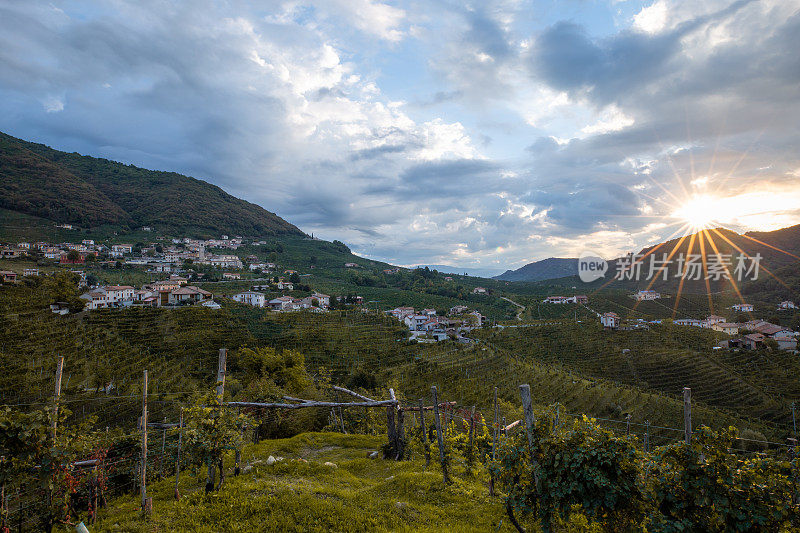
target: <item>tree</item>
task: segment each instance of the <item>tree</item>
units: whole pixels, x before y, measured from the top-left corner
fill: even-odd
[[[70,262],[74,262],[72,263],[78,262],[81,260],[81,256],[79,252],[75,250],[70,250],[67,254],[67,260]]]
[[[293,272],[290,277],[290,281],[294,284],[299,284],[301,280],[300,277],[297,272]]]

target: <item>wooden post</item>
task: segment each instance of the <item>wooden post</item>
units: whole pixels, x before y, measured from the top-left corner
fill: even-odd
[[[395,406],[397,413],[396,441],[395,448],[396,453],[395,460],[399,461],[403,459],[405,446],[404,423],[404,411],[397,406]]]
[[[179,485],[180,463],[180,456],[182,441],[183,417],[183,409],[181,406],[180,412],[179,423],[178,436],[179,434],[176,454],[175,477],[175,487],[174,494],[176,500],[180,500]]]
[[[167,423],[167,417],[164,417],[164,422],[165,426],[162,432],[162,445],[160,461],[159,468],[159,479],[163,478],[163,471],[165,455],[165,449],[167,429],[166,425]]]
[[[394,404],[387,406],[387,431],[388,447],[386,452],[383,457],[387,459],[390,458],[395,457],[396,449],[396,438],[395,417],[396,409]],[[394,391],[391,387],[389,390],[391,400],[395,400],[395,395]]]
[[[227,349],[221,348],[218,355],[218,368],[216,380],[216,393],[219,403],[219,409],[221,410],[224,394],[224,390],[226,374],[226,367]],[[216,466],[213,459],[209,458],[208,471],[206,486],[206,494],[212,491],[214,487],[216,475]],[[220,472],[221,480],[222,478],[222,472]]]
[[[241,450],[241,444],[235,449],[235,454],[234,475],[237,476],[240,474]],[[240,437],[243,442],[245,428],[243,424],[240,430]],[[240,416],[241,412],[241,408],[237,408],[237,421]]]
[[[220,403],[223,401],[225,381],[226,375],[226,367],[227,349],[223,348],[219,350],[218,363],[218,369],[216,381],[216,393],[219,399]]]
[[[691,389],[687,387],[683,388],[684,408],[684,416],[685,436],[685,440],[686,444],[690,444],[692,432],[691,409]]]
[[[529,384],[523,384],[519,386],[522,404],[523,404],[523,411],[528,440],[530,454],[533,455],[535,416],[532,407],[530,388]]]
[[[434,420],[436,428],[438,445],[439,449],[440,463],[442,468],[444,483],[449,484],[450,482],[448,474],[444,446],[441,421],[439,411],[439,407],[437,395],[437,387],[432,385],[431,390],[433,400]]]
[[[507,436],[507,432],[506,427],[507,427],[506,423],[506,419],[507,418],[503,417],[502,418],[503,436]]]
[[[630,431],[631,416],[632,415],[628,414],[626,416],[626,436],[629,435]]]
[[[338,417],[339,419],[341,432],[345,435],[346,433],[343,420],[342,409],[340,405],[338,408]],[[336,395],[336,401],[339,402],[340,400],[339,393],[337,390]]]
[[[467,457],[467,465],[471,467],[474,461],[474,451],[473,446],[474,442],[475,420],[475,406],[472,406],[469,424],[468,442]]]
[[[427,438],[423,405],[423,400],[421,397],[419,400],[420,417],[421,429],[421,436],[423,447],[425,459],[425,467],[427,468],[430,463],[430,453],[429,444]]]
[[[63,356],[58,359],[55,380],[54,403],[53,413],[52,430],[52,436],[53,442],[55,445],[59,409],[59,405],[61,392],[61,386],[63,370],[64,358]]]
[[[144,369],[143,374],[142,398],[141,433],[141,454],[140,477],[141,509],[145,514],[149,514],[152,509],[152,500],[147,497],[146,481],[147,461],[147,405],[148,383],[148,371]]]
[[[644,447],[644,452],[649,452],[649,430],[650,424],[648,419],[645,423]]]

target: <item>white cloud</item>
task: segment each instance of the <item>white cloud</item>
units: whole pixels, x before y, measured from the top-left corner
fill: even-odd
[[[658,0],[649,6],[643,8],[634,18],[633,27],[636,29],[646,33],[657,33],[663,29],[667,25],[668,11],[667,5],[665,0]]]
[[[63,111],[64,107],[64,102],[63,98],[53,96],[49,96],[43,100],[42,104],[44,108],[47,113],[55,113]]]

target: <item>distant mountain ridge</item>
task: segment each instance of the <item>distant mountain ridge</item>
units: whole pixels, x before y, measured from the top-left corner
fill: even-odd
[[[711,229],[706,231],[714,243],[713,247],[705,238],[703,244],[707,254],[719,253],[735,256],[742,250],[753,257],[758,253],[769,270],[797,263],[800,259],[800,224],[768,232],[748,232],[741,234],[722,228]],[[545,281],[578,275],[578,258],[549,258],[528,264],[516,270],[509,270],[493,279],[508,281]],[[657,259],[663,253],[669,254],[676,248],[676,254],[688,254],[691,246],[691,254],[701,254],[699,234],[694,234],[694,241],[691,234],[682,239],[677,238],[644,248],[638,253],[643,254],[655,249]],[[657,288],[663,284],[656,282],[653,287]],[[609,259],[612,264],[616,259]]]
[[[578,258],[548,258],[543,260],[538,261],[527,264],[520,268],[515,270],[508,270],[502,274],[493,277],[494,279],[505,281],[540,281],[578,275]]]
[[[447,265],[420,264],[412,268],[425,268],[426,266],[432,270],[436,270],[441,273],[446,274],[452,274],[461,275],[466,274],[470,276],[477,277],[490,278],[498,272],[498,269],[477,268],[465,267],[458,267]]]
[[[259,206],[234,197],[215,185],[173,172],[153,171],[104,159],[63,152],[0,133],[0,178],[3,184],[3,193],[0,197],[0,208],[44,218],[57,223],[69,223],[88,228],[111,225],[129,229],[148,226],[177,235],[217,236],[221,234],[240,235],[250,237],[281,235],[304,235],[297,227]]]

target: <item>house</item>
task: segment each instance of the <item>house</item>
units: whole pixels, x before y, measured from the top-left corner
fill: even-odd
[[[783,350],[792,351],[797,350],[797,338],[793,335],[777,334],[771,338],[778,344],[779,349]]]
[[[225,272],[222,274],[223,279],[232,280],[237,280],[241,279],[241,275],[239,273]]]
[[[436,315],[436,310],[434,309],[429,309],[424,309],[419,313],[430,317]]]
[[[396,267],[392,268],[383,270],[383,273],[386,274],[391,275],[398,274],[400,269]]]
[[[289,282],[279,281],[277,284],[278,289],[281,290],[293,290],[293,283]]]
[[[616,313],[608,312],[601,315],[601,323],[605,328],[616,329],[620,326],[620,318]]]
[[[69,304],[66,302],[56,302],[49,306],[52,313],[60,315],[65,315],[69,313]]]
[[[221,308],[221,305],[213,300],[204,300],[200,305],[204,307],[216,310]]]
[[[766,323],[754,328],[755,331],[767,337],[786,337],[793,336],[794,332],[788,328],[768,323]]]
[[[741,312],[753,312],[755,307],[751,304],[743,303],[739,303],[741,304],[736,304],[731,307],[733,310]]]
[[[700,319],[677,319],[672,321],[674,325],[682,326],[686,326],[701,327],[702,323]]]
[[[0,270],[0,280],[7,283],[16,282],[17,278],[17,275],[15,271]]]
[[[349,262],[347,263],[346,263],[343,265],[347,268],[355,268],[359,267],[359,265],[355,263]]]
[[[264,271],[269,270],[269,268],[266,263],[257,262],[249,264],[249,270],[254,271]]]
[[[711,315],[702,320],[701,327],[708,329],[712,328],[714,324],[725,322],[725,318],[717,315]]]
[[[71,259],[69,258],[69,254],[63,253],[59,253],[59,260],[61,264],[84,264],[87,253],[83,252],[79,252],[77,258]]]
[[[23,276],[38,276],[39,274],[39,270],[35,268],[27,268],[23,270]]]
[[[110,255],[113,257],[120,257],[126,254],[132,253],[133,246],[130,244],[116,244],[111,247]]]
[[[660,293],[652,290],[640,290],[634,295],[634,299],[637,301],[653,300],[661,298]]]
[[[486,294],[488,293],[488,289],[487,288],[478,286],[480,287],[475,287],[472,291],[473,294]]]
[[[95,244],[94,240],[90,239],[84,239],[81,244],[85,245],[86,246],[94,246]]]
[[[566,297],[562,296],[550,296],[541,301],[543,302],[541,303],[548,304],[560,304],[565,303],[566,299]]]
[[[579,304],[588,304],[589,300],[587,296],[585,295],[576,295],[575,297],[574,295],[575,302]]]
[[[103,287],[99,287],[80,296],[81,299],[87,300],[85,308],[91,310],[101,308],[116,307],[133,304],[135,289],[131,286],[107,286]]]
[[[779,309],[797,309],[797,308],[796,304],[792,301],[784,301],[779,304]]]
[[[238,302],[247,304],[252,306],[261,308],[265,307],[266,300],[264,294],[259,292],[250,291],[246,291],[237,294],[232,297],[232,299]]]
[[[415,311],[413,307],[398,307],[388,312],[392,315],[397,319],[402,321],[408,316],[414,315]]]
[[[453,281],[453,278],[451,276],[447,276],[443,279],[446,281]]]
[[[188,283],[188,279],[174,274],[170,276],[169,281],[173,283],[177,283],[179,286],[183,286],[187,284]]]
[[[201,302],[206,299],[210,299],[214,296],[209,292],[194,286],[189,286],[187,285],[171,291],[168,294],[167,300],[169,305],[189,304]],[[162,303],[163,301],[163,292],[162,294]]]
[[[0,251],[0,257],[7,259],[11,259],[20,257],[24,253],[22,250],[15,248],[2,248]]]
[[[271,308],[277,311],[282,311],[295,310],[300,307],[299,301],[289,296],[282,296],[269,301],[268,303]]]
[[[176,281],[168,280],[160,280],[162,281],[157,281],[145,286],[144,288],[148,288],[156,292],[165,291],[171,291],[179,289],[182,286],[180,282]]]
[[[455,315],[460,314],[467,311],[469,308],[466,306],[461,305],[457,305],[455,306],[450,308],[448,314],[451,315]]]
[[[741,328],[749,330],[754,331],[759,327],[765,325],[772,325],[768,322],[760,319],[752,320],[742,324]]]
[[[733,323],[722,322],[718,322],[712,325],[711,329],[731,335],[735,335],[738,334],[739,324]]]
[[[429,317],[425,315],[410,315],[406,316],[403,320],[406,325],[412,331],[419,331],[422,325],[429,320]]]
[[[754,333],[743,336],[740,340],[740,344],[745,348],[753,350],[757,349],[763,346],[764,336],[758,333]]]
[[[316,299],[319,307],[328,307],[330,304],[330,296],[325,294],[315,292],[311,296],[312,299]]]
[[[467,320],[476,327],[482,327],[485,322],[485,318],[478,310],[470,312],[467,316]]]

